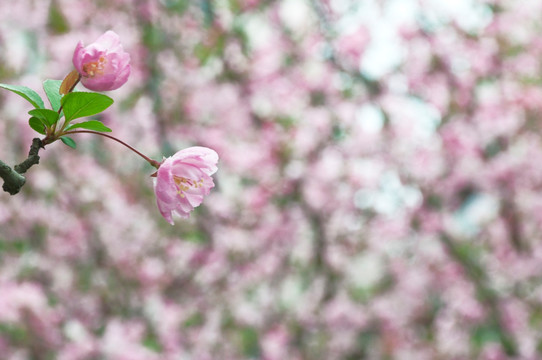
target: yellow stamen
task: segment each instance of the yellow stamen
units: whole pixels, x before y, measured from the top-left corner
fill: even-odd
[[[87,63],[83,65],[83,70],[89,77],[93,77],[98,74],[103,76],[105,65],[107,62],[106,58],[102,55],[98,60],[93,62]]]
[[[183,198],[186,196],[182,193],[188,190],[192,187],[196,188],[202,187],[204,183],[203,179],[196,181],[179,176],[173,174],[173,178],[177,188],[177,193]]]

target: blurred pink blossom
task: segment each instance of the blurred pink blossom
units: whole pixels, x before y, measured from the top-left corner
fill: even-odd
[[[187,218],[194,207],[199,206],[203,200],[204,195],[209,194],[210,189],[215,186],[211,177],[217,170],[218,155],[214,150],[203,147],[191,147],[186,149],[181,150],[171,157],[165,159],[158,170],[154,188],[157,199],[157,204],[162,215],[165,219],[173,225],[172,213],[175,212],[183,218]]]
[[[137,159],[130,160],[116,144],[91,143],[77,153],[53,146],[43,153],[43,161],[28,175],[27,191],[11,198],[0,196],[0,358],[109,359],[362,359],[540,359],[540,311],[542,300],[542,162],[542,93],[538,71],[542,64],[542,39],[538,32],[542,1],[514,2],[477,1],[470,5],[386,0],[358,9],[347,1],[300,2],[238,1],[236,5],[208,8],[188,2],[89,2],[24,0],[0,5],[0,78],[39,90],[43,75],[59,78],[65,70],[63,54],[72,50],[83,32],[100,34],[114,24],[125,49],[130,48],[130,81],[116,93],[119,104],[100,121],[127,120],[114,132],[146,153],[178,143],[180,138],[214,149],[220,156],[220,187],[210,193],[205,213],[173,229],[161,226],[148,207],[148,184],[133,174],[142,170]],[[200,203],[212,182],[199,189],[174,180],[180,170],[210,179],[215,157],[190,154],[181,161],[165,160],[162,171],[159,205],[169,222],[174,211],[186,217],[193,207],[182,186]],[[28,104],[8,93],[2,95],[0,134],[7,139],[0,146],[0,159],[15,164],[35,135],[25,121]],[[386,71],[373,74],[364,66],[382,61]],[[53,13],[62,13],[69,22],[55,25]]]
[[[77,45],[73,57],[73,64],[81,76],[81,82],[88,89],[96,91],[107,91],[117,89],[127,82],[131,70],[130,61],[130,55],[124,51],[118,35],[112,31],[107,31],[102,35],[93,43],[84,48],[81,40]]]

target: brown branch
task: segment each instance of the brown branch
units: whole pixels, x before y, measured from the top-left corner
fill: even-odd
[[[27,158],[21,163],[16,165],[12,168],[0,160],[0,176],[4,181],[2,188],[11,195],[17,194],[24,185],[26,181],[24,174],[31,166],[38,164],[40,158],[38,154],[40,149],[43,148],[42,141],[38,138],[34,138]]]

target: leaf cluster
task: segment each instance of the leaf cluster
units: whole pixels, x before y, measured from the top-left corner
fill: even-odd
[[[37,92],[25,86],[12,85],[6,84],[0,84],[0,87],[10,91],[20,96],[29,102],[34,108],[27,113],[30,115],[29,124],[32,129],[49,139],[49,143],[59,139],[65,144],[73,148],[77,147],[75,141],[66,135],[74,132],[75,129],[83,129],[101,132],[111,132],[112,130],[98,120],[91,120],[75,123],[71,121],[81,118],[95,115],[101,113],[114,103],[113,99],[103,94],[91,92],[70,92],[64,95],[61,89],[62,85],[62,80],[52,80],[48,79],[43,82],[43,88],[50,104],[51,108],[47,108],[43,100]],[[62,126],[58,124],[63,118]]]

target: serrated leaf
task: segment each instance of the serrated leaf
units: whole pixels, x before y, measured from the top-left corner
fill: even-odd
[[[28,101],[36,108],[45,108],[43,101],[37,92],[27,87],[23,86],[4,84],[0,84],[0,87],[13,92],[22,97]]]
[[[78,128],[80,128],[97,131],[102,132],[111,132],[112,130],[106,126],[101,122],[96,120],[90,120],[90,121],[69,125],[66,129],[66,131],[71,130]]]
[[[59,115],[56,111],[48,109],[34,109],[27,112],[34,117],[36,117],[44,121],[45,126],[51,126],[55,124],[58,120],[59,119]]]
[[[62,81],[59,90],[59,94],[64,95],[70,93],[74,88],[80,79],[80,75],[77,70],[73,69]]]
[[[72,138],[65,136],[61,136],[60,139],[64,144],[74,149],[76,149],[76,143]]]
[[[54,80],[48,79],[43,82],[43,88],[48,98],[50,103],[53,110],[57,111],[59,110],[62,96],[59,91],[60,90],[60,86],[62,82],[61,80]]]
[[[63,97],[61,101],[65,118],[68,122],[74,119],[98,114],[108,108],[114,101],[109,97],[103,94],[88,92],[71,92]]]
[[[29,120],[29,124],[32,129],[39,133],[44,135],[46,134],[45,130],[45,126],[42,121],[42,120],[36,117],[31,117]]]

